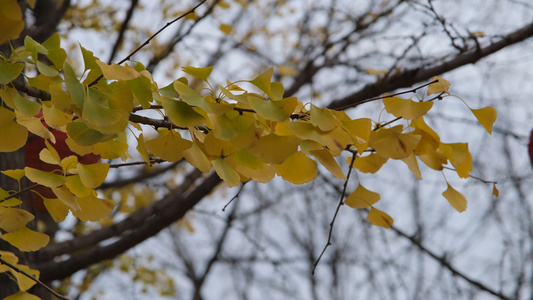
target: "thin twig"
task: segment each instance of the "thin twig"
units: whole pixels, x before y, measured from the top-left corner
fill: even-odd
[[[70,300],[70,298],[64,296],[56,292],[41,281],[32,275],[24,271],[8,262],[1,258],[1,253],[0,255],[0,263],[7,265],[9,267],[15,271],[24,275],[34,281],[41,286],[51,293],[56,297],[60,299],[66,300]]]
[[[469,177],[480,181],[486,184],[497,184],[498,182],[496,181],[492,181],[486,180],[476,176],[469,174]],[[442,167],[447,170],[456,171],[456,169],[450,167],[444,166]]]
[[[1,199],[0,202],[0,203],[15,197],[19,195],[29,191],[39,186],[39,184],[36,184],[29,186],[14,193],[6,197]]]
[[[393,97],[400,95],[409,93],[413,93],[420,89],[435,83],[439,82],[439,80],[437,79],[430,82],[420,86],[414,88],[409,90],[383,96],[376,97],[367,99],[360,102],[355,103],[343,106],[336,108],[333,109],[338,110],[344,110],[351,107],[358,106],[358,105],[373,101],[380,100]]]
[[[151,42],[152,38],[153,39],[160,33],[168,27],[177,21],[192,13],[200,6],[208,0],[203,0],[198,4],[188,11],[171,21],[166,23],[166,25],[161,28],[155,33],[147,39],[144,43],[139,46],[134,50],[127,56],[119,62],[117,64],[119,65],[123,63],[128,60],[139,51]],[[103,75],[101,75],[88,85],[90,87],[96,84],[99,80],[103,78]]]
[[[314,275],[316,269],[318,264],[320,261],[326,250],[331,244],[331,242],[333,231],[335,221],[340,210],[340,208],[343,204],[343,200],[344,200],[348,183],[353,168],[354,160],[355,162],[357,152],[353,152],[352,158],[350,164],[349,170],[347,176],[339,202],[332,220],[330,224],[330,226],[327,243],[318,258],[315,262],[313,266],[312,275]]]
[[[226,204],[222,209],[222,211],[226,211],[225,210],[229,204],[231,204],[234,200],[238,198],[245,185],[248,182],[243,182],[241,185],[241,186],[239,190],[229,202],[227,203]]]

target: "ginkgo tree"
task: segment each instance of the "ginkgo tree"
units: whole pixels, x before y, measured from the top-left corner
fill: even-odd
[[[71,62],[70,52],[63,48],[59,33],[41,43],[26,35],[21,46],[10,45],[10,51],[0,56],[0,152],[10,153],[26,147],[26,157],[32,154],[37,162],[18,169],[2,170],[3,174],[17,182],[18,190],[0,186],[0,220],[1,238],[17,250],[1,252],[0,272],[10,273],[20,289],[8,299],[27,299],[29,290],[41,277],[48,281],[70,275],[77,267],[51,275],[46,272],[54,266],[53,258],[83,246],[76,245],[71,249],[58,249],[66,244],[53,244],[45,228],[34,227],[31,222],[35,218],[23,196],[29,194],[41,201],[45,211],[55,223],[64,221],[70,213],[81,222],[102,221],[115,210],[117,203],[96,191],[105,181],[111,168],[124,168],[137,164],[155,165],[160,163],[185,161],[205,175],[207,188],[200,188],[197,195],[192,192],[172,205],[192,206],[221,182],[231,188],[249,181],[268,183],[277,176],[293,184],[305,184],[316,179],[318,165],[323,166],[331,175],[348,183],[353,172],[374,173],[389,161],[403,161],[417,180],[422,180],[419,162],[438,172],[451,167],[460,178],[468,178],[472,169],[472,158],[467,143],[443,142],[438,134],[424,119],[427,113],[450,101],[462,101],[489,134],[496,119],[496,110],[490,106],[471,109],[467,102],[450,92],[451,83],[437,76],[411,90],[335,107],[321,107],[308,100],[286,95],[283,84],[273,80],[274,68],[269,68],[252,79],[229,78],[224,82],[217,82],[210,77],[213,67],[184,66],[180,69],[188,76],[177,78],[170,85],[160,86],[142,63],[131,59],[131,55],[119,63],[106,63],[81,44],[78,49],[82,67],[78,69]],[[339,209],[342,204],[368,211],[367,220],[374,225],[389,228],[393,223],[392,217],[375,206],[381,199],[379,191],[368,190],[360,181],[353,192],[345,190],[339,195]],[[0,45],[18,38],[24,26],[22,12],[15,0],[3,2],[0,11],[6,17],[1,20],[12,30],[1,33]],[[381,114],[366,118],[351,118],[348,109],[369,101],[383,103]],[[442,194],[459,213],[467,208],[467,199],[444,178],[447,187]],[[173,214],[170,198],[151,210],[162,214],[164,219],[155,225],[160,230],[180,217],[166,215]],[[111,244],[103,258],[112,258],[155,233],[151,232],[115,247]],[[51,260],[34,266],[31,261],[23,262],[23,252],[36,252]],[[117,232],[125,232],[131,228],[118,221],[107,225]],[[79,258],[83,265],[102,260],[94,255]],[[110,238],[110,233],[102,231],[102,236],[82,242],[88,244]],[[128,220],[139,226],[145,219],[140,216]],[[219,29],[228,35],[232,28],[225,24]],[[27,188],[20,183],[26,179],[32,182]],[[421,98],[413,93],[419,90],[426,91]],[[142,161],[132,158],[133,151]],[[187,15],[182,13],[174,22]],[[123,163],[112,164],[119,158]],[[498,192],[494,183],[494,195]]]

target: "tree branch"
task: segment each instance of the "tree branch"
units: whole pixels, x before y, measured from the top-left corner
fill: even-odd
[[[108,60],[108,64],[111,64],[123,40],[125,32],[127,29],[129,23],[133,15],[133,13],[137,6],[138,2],[138,0],[131,0],[131,3],[124,20],[121,25],[120,30],[119,28],[119,33],[116,40],[109,58]]]
[[[46,281],[61,279],[69,276],[76,272],[89,266],[107,259],[111,259],[155,235],[160,231],[181,218],[201,200],[209,194],[221,181],[216,173],[213,173],[185,197],[176,193],[172,193],[168,195],[163,199],[154,203],[153,208],[154,214],[137,226],[132,227],[121,235],[116,235],[118,240],[106,246],[97,246],[92,249],[88,249],[81,254],[69,258],[63,261],[52,261],[36,266],[41,275],[41,280]]]
[[[391,230],[395,232],[398,235],[407,239],[414,245],[419,248],[422,252],[427,254],[448,270],[455,276],[457,276],[463,279],[479,289],[489,293],[503,300],[508,300],[512,299],[503,294],[492,289],[478,281],[474,280],[463,273],[459,271],[450,264],[444,256],[440,256],[436,254],[421,244],[419,240],[414,236],[408,235],[408,234],[393,226],[391,226]]]
[[[411,86],[416,83],[427,80],[433,77],[458,68],[465,65],[474,63],[481,59],[502,49],[509,46],[523,41],[533,36],[533,22],[507,35],[503,36],[501,40],[483,48],[471,50],[458,55],[453,59],[433,67],[425,69],[415,69],[406,71],[398,75],[379,82],[367,85],[357,92],[338,100],[331,102],[327,108],[334,109],[347,106],[355,106],[361,103],[365,100],[397,89]]]
[[[39,251],[39,256],[42,261],[48,261],[57,256],[74,252],[97,245],[98,243],[113,237],[118,237],[127,232],[132,231],[139,227],[150,218],[156,216],[158,212],[166,210],[170,202],[174,201],[175,197],[181,197],[186,191],[202,174],[199,170],[195,169],[184,181],[179,188],[175,189],[163,199],[155,202],[148,206],[141,209],[118,223],[112,225],[68,241],[52,244]]]

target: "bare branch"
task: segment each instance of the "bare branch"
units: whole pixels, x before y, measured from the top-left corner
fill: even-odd
[[[49,262],[36,266],[41,273],[42,280],[47,281],[64,278],[90,265],[106,259],[111,259],[156,234],[169,225],[183,217],[189,210],[212,191],[222,181],[214,172],[192,191],[185,196],[181,195],[181,190],[175,190],[159,201],[131,216],[123,221],[74,240],[48,246],[41,251],[41,257],[49,258],[42,260]],[[51,258],[66,253],[70,253],[83,248],[89,248],[81,254],[58,262],[49,259]],[[117,241],[105,246],[98,246],[98,242],[112,237],[118,237]]]
[[[527,25],[507,35],[503,36],[501,40],[480,49],[474,49],[458,55],[455,58],[436,66],[425,69],[415,69],[406,71],[398,75],[382,81],[372,84],[366,86],[357,92],[338,100],[331,102],[327,108],[336,109],[342,107],[352,107],[364,102],[365,100],[399,88],[409,87],[417,83],[458,68],[465,65],[474,63],[485,57],[511,45],[518,43],[533,36],[533,22]]]
[[[353,152],[346,181],[345,181],[341,196],[335,212],[332,220],[330,224],[330,226],[327,243],[318,258],[315,262],[313,266],[312,273],[312,275],[314,275],[316,268],[327,248],[331,245],[331,241],[333,233],[334,224],[335,222],[341,206],[343,205],[347,187],[348,183],[353,167],[356,158],[357,152]]]
[[[125,32],[127,29],[128,25],[131,20],[133,13],[137,6],[138,2],[138,0],[131,0],[131,3],[126,15],[126,16],[120,27],[118,35],[109,58],[108,60],[108,64],[111,64],[123,40]]]
[[[390,229],[398,235],[407,239],[414,245],[419,248],[422,252],[427,254],[435,260],[441,265],[447,269],[455,276],[460,277],[474,286],[499,298],[503,300],[508,300],[512,299],[499,292],[498,292],[485,285],[480,282],[473,279],[461,272],[451,265],[444,256],[440,256],[436,254],[421,244],[415,235],[410,235],[393,226]]]

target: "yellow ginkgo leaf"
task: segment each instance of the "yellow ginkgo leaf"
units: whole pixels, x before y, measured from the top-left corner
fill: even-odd
[[[271,82],[271,88],[273,96],[274,97],[270,100],[279,101],[277,100],[282,100],[285,92],[283,85],[281,82]],[[295,97],[288,97],[291,98],[297,98]]]
[[[217,156],[227,156],[235,152],[238,148],[234,146],[231,142],[222,140],[216,137],[213,131],[210,131],[205,137],[204,142],[205,150],[208,155]]]
[[[88,127],[88,125],[80,121],[75,121],[67,124],[67,133],[69,137],[66,141],[70,149],[79,154],[82,155],[83,152],[88,153],[92,152],[92,148],[87,148],[83,146],[92,146],[97,143],[108,139],[113,137],[111,136],[102,134],[102,133],[94,129]]]
[[[23,147],[26,143],[28,136],[28,129],[25,127],[12,121],[4,122],[0,121],[0,139],[0,141],[9,141],[9,143],[0,143],[0,152],[12,152],[17,150]],[[2,114],[2,110],[8,110],[0,106],[0,120],[4,117],[5,114]]]
[[[98,163],[87,165],[82,164],[78,163],[78,170],[81,181],[85,186],[91,188],[95,188],[101,185],[105,179],[109,170],[109,164],[103,163]]]
[[[429,85],[427,92],[427,95],[443,93],[451,94],[449,92],[450,82],[440,77],[436,76],[432,78],[432,81],[438,80],[438,82],[433,83]]]
[[[238,173],[225,161],[225,159],[219,157],[212,161],[211,162],[216,172],[219,176],[229,187],[233,187],[239,185],[240,181],[240,177]]]
[[[258,169],[252,169],[241,165],[237,165],[235,168],[236,171],[246,177],[256,182],[263,183],[267,183],[269,182],[275,177],[276,173],[273,167],[267,164],[263,164],[265,165],[262,168]]]
[[[329,131],[333,129],[338,126],[336,119],[330,110],[326,108],[320,108],[312,104],[311,103],[310,114],[310,123],[317,127],[323,131]]]
[[[221,24],[219,27],[219,28],[223,33],[227,35],[231,34],[231,33],[233,29],[233,27],[229,24]]]
[[[254,121],[253,119],[243,115],[241,115],[236,111],[231,111],[221,115],[215,114],[209,114],[209,118],[212,124],[214,136],[222,140],[231,140],[238,136],[249,129],[253,125]]]
[[[415,130],[418,129],[428,134],[435,140],[439,142],[440,142],[440,138],[438,134],[426,123],[423,117],[421,117],[414,119],[411,123],[411,127],[415,128]]]
[[[28,278],[26,275],[21,273],[14,270],[10,272],[16,279],[16,281],[20,291],[27,291],[37,283],[32,278]],[[16,267],[21,270],[35,277],[35,278],[39,278],[40,272],[37,270],[30,269],[28,266],[20,264],[16,265]],[[33,298],[24,297],[19,300],[31,299],[35,299]],[[18,297],[14,299],[19,299]],[[5,298],[3,299],[7,299],[9,298]],[[36,298],[39,299],[41,298]]]
[[[201,125],[205,123],[206,119],[188,104],[182,101],[180,101],[163,96],[161,99],[161,102],[165,111],[168,115],[173,124],[180,127],[189,127]]]
[[[298,121],[294,122],[289,122],[282,125],[276,126],[276,132],[278,129],[287,130],[292,133],[297,137],[303,140],[309,139],[317,142],[325,146],[329,149],[334,152],[345,150],[347,145],[351,144],[353,141],[352,135],[339,127],[337,127],[330,131],[326,132],[322,131],[308,122],[304,121]]]
[[[169,130],[167,134],[164,135],[152,140],[146,141],[146,148],[152,153],[156,156],[168,161],[172,162],[177,161],[183,158],[183,151],[191,146],[192,142],[188,140],[183,139],[179,133],[173,130]]]
[[[124,132],[121,132],[117,138],[98,143],[94,145],[93,149],[93,153],[102,157],[100,158],[109,159],[120,158],[124,161],[131,157],[127,151],[129,147],[126,141],[122,141],[119,137],[122,135],[126,136]]]
[[[387,162],[388,158],[385,158],[380,155],[376,153],[371,153],[370,155],[359,157],[358,156],[354,162],[353,167],[364,173],[375,173]],[[346,163],[350,163],[351,159],[352,158],[348,158]]]
[[[101,69],[103,74],[106,79],[111,80],[129,80],[141,77],[140,73],[130,66],[122,66],[112,63],[114,64],[109,65],[101,61],[97,60],[96,62]]]
[[[438,171],[443,170],[443,166],[447,163],[447,159],[445,155],[440,151],[434,151],[429,153],[421,154],[417,154],[421,161],[429,167],[433,169]]]
[[[458,212],[462,212],[466,210],[467,206],[467,201],[465,197],[461,193],[456,190],[449,184],[447,184],[447,188],[442,194],[449,202]]]
[[[496,120],[497,116],[497,112],[496,109],[490,106],[489,106],[479,109],[471,109],[472,112],[478,120],[483,127],[484,127],[490,135],[492,132],[493,125]]]
[[[257,87],[272,99],[274,99],[274,97],[271,88],[271,80],[273,73],[273,68],[270,68],[249,82],[251,83]]]
[[[20,250],[25,252],[36,251],[42,248],[47,245],[50,239],[48,235],[30,229],[26,227],[21,228],[16,231],[4,234],[2,238],[6,241]]]
[[[19,76],[24,69],[24,64],[19,62],[10,62],[12,63],[7,62],[2,59],[0,61],[0,69],[2,69],[2,72],[0,74],[0,84],[5,85],[14,80]]]
[[[83,222],[92,221],[97,221],[109,215],[115,206],[115,202],[111,200],[105,199],[101,199],[92,195],[88,197],[79,197],[76,199],[81,209],[80,211],[73,211],[73,215],[78,218]]]
[[[67,176],[66,178],[66,182],[65,184],[70,191],[75,195],[79,197],[85,197],[90,195],[94,192],[92,188],[85,185],[82,181],[79,174],[74,174],[76,175]]]
[[[62,201],[57,198],[43,198],[43,202],[47,210],[51,216],[56,222],[60,222],[64,221],[69,211],[69,207],[62,202]]]
[[[120,109],[111,104],[115,102],[108,93],[94,88],[89,88],[84,102],[82,116],[84,120],[93,128],[104,134],[111,134],[118,133],[124,130],[128,123],[127,120],[129,115],[127,110]],[[127,90],[123,92],[126,94]]]
[[[393,218],[384,212],[374,207],[371,207],[369,214],[367,216],[367,220],[370,221],[373,225],[382,227],[386,228],[390,228],[392,226],[393,222]]]
[[[422,117],[412,120],[411,127],[415,128],[412,134],[420,135],[421,137],[420,141],[416,148],[412,151],[417,155],[431,154],[439,147],[440,143],[440,138],[437,133],[432,130],[424,121]]]
[[[296,152],[291,155],[281,164],[274,164],[273,166],[279,176],[280,176],[285,180],[294,184],[303,184],[311,181],[316,178],[317,174],[317,163],[313,160],[308,157],[301,152]]]
[[[377,131],[373,131],[370,137],[369,146],[375,149],[383,157],[395,159],[402,159],[408,157],[413,151],[418,144],[422,136],[411,133],[402,134],[403,126],[398,124],[397,126],[390,128],[382,128]]]
[[[21,209],[8,207],[0,206],[0,228],[8,232],[12,232],[26,226],[26,224],[34,219],[34,216],[30,213],[26,211]]]
[[[255,170],[263,168],[265,164],[262,160],[257,157],[253,155],[249,152],[245,150],[241,150],[234,153],[233,156],[237,165],[240,165]]]
[[[468,143],[452,143],[448,144],[442,143],[441,148],[444,154],[449,160],[455,168],[458,175],[462,178],[467,178],[472,170],[472,156],[468,149]]]
[[[24,126],[25,127],[31,132],[43,138],[44,139],[48,139],[55,143],[56,141],[55,137],[49,130],[46,126],[44,126],[40,118],[30,117],[26,117],[17,112],[16,111],[17,119],[17,123]],[[23,138],[26,139],[26,137]]]
[[[1,251],[0,249],[0,257],[7,262],[11,264],[16,265],[18,261],[19,260],[17,256],[11,252],[5,251]],[[0,264],[0,272],[5,272],[9,270],[9,267],[5,266],[7,265]]]
[[[15,151],[19,149],[25,145],[28,136],[28,132],[27,128],[13,121],[15,114],[4,107],[0,107],[0,141],[9,141],[9,143],[4,142],[0,143],[0,152],[10,152]]]
[[[3,174],[16,180],[20,182],[20,179],[25,176],[25,174],[24,169],[14,169],[12,170],[5,170],[0,172],[3,173]]]
[[[19,206],[23,203],[22,202],[20,199],[16,198],[11,198],[0,202],[0,206],[7,207]],[[9,193],[2,193],[6,191],[0,189],[0,199],[4,199],[4,198],[9,196]]]
[[[234,106],[226,104],[207,101],[206,98],[207,98],[191,88],[186,84],[179,80],[174,80],[173,87],[177,93],[178,92],[180,99],[182,100],[191,106],[197,106],[201,108],[208,113],[221,114],[228,111],[232,110]]]
[[[235,137],[230,141],[234,146],[243,149],[247,149],[252,147],[256,145],[263,134],[265,127],[258,127],[258,123],[254,121],[249,128],[241,132]]]
[[[363,153],[364,150],[368,147],[368,143],[372,129],[372,123],[371,119],[367,118],[358,119],[342,121],[342,123],[345,127],[354,137],[354,145],[359,153]]]
[[[44,119],[48,126],[58,129],[68,124],[73,119],[73,115],[68,114],[55,107],[50,101],[45,101],[47,102],[43,102],[42,109],[43,107],[43,115]]]
[[[25,23],[23,19],[23,15],[20,7],[16,0],[5,0],[0,2],[0,28],[4,28],[3,29],[0,34],[0,44],[4,44],[9,40],[18,38],[20,33],[22,32],[25,26]]]
[[[39,155],[39,158],[43,161],[50,164],[59,165],[61,160],[61,158],[59,154],[55,148],[47,141],[49,140],[45,140],[45,142],[46,148],[41,151]]]
[[[139,154],[140,154],[142,159],[149,165],[150,165],[150,159],[148,151],[146,147],[144,137],[142,132],[139,136],[140,137],[136,137],[137,143],[136,149]]]
[[[52,190],[59,200],[66,205],[73,211],[77,211],[81,210],[81,209],[74,196],[70,190],[65,186],[60,186],[62,187],[52,187]]]
[[[346,177],[333,156],[329,150],[325,149],[321,149],[317,150],[312,150],[308,152],[319,161],[321,165],[325,167],[336,177],[343,180],[346,180]]]
[[[409,120],[414,119],[426,114],[433,106],[433,102],[428,101],[424,102],[417,102],[410,99],[404,99],[397,97],[388,97],[383,99],[383,102],[388,113],[398,117]]]
[[[256,96],[249,94],[247,98],[248,103],[251,109],[252,109],[261,116],[266,119],[281,122],[288,120],[291,115],[294,111],[296,107],[298,101],[296,97],[292,97],[286,98],[282,100],[276,101],[262,99]]]
[[[245,150],[241,150],[236,152],[232,155],[225,158],[229,165],[235,168],[238,173],[245,177],[261,183],[266,183],[273,179],[276,174],[274,169],[269,165],[265,163]]]
[[[416,157],[414,153],[411,153],[409,156],[401,160],[409,167],[409,168],[417,180],[422,180],[421,172],[420,171]]]
[[[34,295],[24,291],[20,291],[5,298],[3,299],[5,300],[39,300],[42,299]],[[35,283],[33,280],[31,281]],[[30,280],[32,279],[27,278]]]
[[[207,80],[213,69],[213,66],[206,67],[202,68],[198,68],[190,66],[186,66],[188,67],[181,67],[182,71],[188,74],[207,82]]]
[[[63,175],[59,175],[52,172],[48,172],[29,167],[25,167],[24,171],[27,178],[36,183],[49,187],[57,187],[65,183],[65,178]]]
[[[298,150],[299,139],[293,136],[279,136],[272,132],[271,134],[261,137],[257,144],[253,147],[247,150],[252,154],[260,158],[263,162],[276,164],[280,164],[284,162],[287,158]]]
[[[17,111],[18,112],[22,113],[24,116],[28,117],[32,117],[36,115],[41,111],[42,105],[39,103],[29,100],[17,93],[13,100]]]
[[[201,171],[205,173],[208,173],[211,169],[211,164],[209,160],[205,154],[200,147],[199,147],[197,142],[193,142],[192,146],[184,150],[183,153],[184,158],[193,166],[197,168]]]
[[[355,191],[348,195],[345,201],[345,204],[353,208],[361,209],[369,207],[377,203],[380,199],[380,194],[374,192],[367,189],[360,184]]]
[[[75,174],[78,172],[77,167],[78,161],[78,157],[75,155],[71,155],[66,157],[61,160],[60,165],[62,167],[64,175],[65,174]]]

